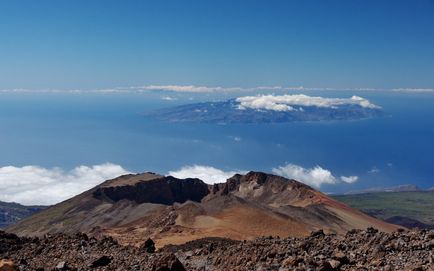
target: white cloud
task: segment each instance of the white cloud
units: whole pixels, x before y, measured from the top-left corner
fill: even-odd
[[[226,181],[229,178],[238,173],[244,174],[246,171],[224,171],[210,166],[196,165],[190,166],[185,166],[175,171],[169,171],[168,174],[177,178],[198,178],[202,180],[207,184],[222,183]]]
[[[218,92],[222,93],[227,92],[238,92],[261,91],[272,91],[295,90],[309,90],[302,87],[292,87],[270,86],[246,87],[233,87],[211,86],[182,85],[181,85],[146,85],[142,86],[135,86],[119,87],[99,89],[0,89],[0,93],[6,93],[10,92],[21,93],[76,93],[80,94],[91,93],[140,93],[150,91],[161,91],[185,93],[209,93]]]
[[[68,171],[58,168],[45,168],[37,166],[28,166],[18,167],[10,166],[0,167],[0,201],[15,202],[27,205],[51,205],[67,199],[87,190],[97,185],[106,180],[130,173],[119,165],[108,163],[90,166],[80,166]],[[312,186],[318,188],[323,184],[352,183],[358,180],[358,176],[343,176],[336,178],[330,171],[318,166],[308,169],[291,164],[272,169],[273,173],[289,178],[294,179]],[[178,178],[198,178],[209,184],[220,183],[224,182],[229,178],[238,173],[245,175],[246,171],[225,171],[210,166],[198,165],[185,166],[177,170],[168,172],[168,174]]]
[[[396,89],[392,89],[392,91],[399,92],[404,92],[421,93],[430,93],[434,92],[434,89],[432,88],[394,88]]]
[[[151,85],[147,86],[137,87],[137,89],[146,90],[157,90],[164,91],[183,92],[204,93],[211,92],[223,89],[224,88],[218,87],[197,86],[191,85]]]
[[[344,88],[322,87],[287,86],[268,86],[246,87],[199,86],[193,85],[181,85],[169,84],[167,85],[155,85],[133,86],[116,87],[100,89],[24,89],[20,88],[10,89],[0,89],[0,93],[6,93],[10,92],[21,93],[77,93],[81,94],[90,93],[138,93],[148,91],[167,91],[172,92],[195,93],[227,92],[237,92],[260,91],[360,91],[371,92],[375,91],[396,92],[427,93],[434,93],[434,88],[388,88],[390,89],[382,88]]]
[[[340,178],[342,182],[348,183],[350,184],[356,182],[358,180],[358,176],[341,176]]]
[[[227,92],[235,92],[272,91],[358,91],[371,92],[375,91],[398,92],[427,93],[433,93],[434,89],[430,88],[395,88],[391,89],[377,88],[341,88],[319,87],[288,86],[268,86],[246,87],[233,87],[211,86],[181,85],[169,84],[171,85],[147,85],[141,86],[119,87],[100,89],[77,89],[61,90],[57,89],[37,90],[37,92],[58,92],[81,93],[131,93],[150,91],[163,91],[185,93],[211,93],[218,92],[222,93]],[[35,90],[21,89],[12,89],[8,90],[0,90],[0,92],[35,92]]]
[[[340,179],[336,178],[330,171],[319,166],[311,168],[304,168],[300,166],[292,164],[288,164],[286,165],[271,169],[273,173],[287,178],[296,180],[316,188],[320,188],[324,184],[336,184],[340,182],[353,183],[358,180],[358,176],[341,176]]]
[[[338,178],[333,175],[330,171],[319,166],[312,168],[304,168],[300,166],[292,164],[289,164],[272,169],[273,173],[290,179],[294,179],[313,187],[319,188],[324,184],[354,183],[358,180],[358,176],[342,176]],[[209,184],[220,183],[224,182],[229,178],[238,173],[243,174],[247,173],[247,171],[225,171],[210,166],[198,165],[194,165],[190,166],[185,166],[177,170],[168,172],[169,175],[179,178],[198,178]]]
[[[171,101],[177,100],[177,98],[169,96],[162,96],[161,98],[162,100]]]
[[[235,100],[239,103],[238,109],[247,109],[247,108],[259,110],[289,111],[300,110],[295,106],[311,106],[327,108],[337,108],[342,105],[358,105],[365,108],[375,109],[380,107],[371,103],[367,99],[353,95],[351,98],[329,98],[309,96],[302,94],[295,95],[266,95],[250,96],[240,97]]]
[[[149,91],[156,91],[154,90],[163,91],[181,92],[190,93],[200,93],[223,92],[229,92],[244,91],[267,90],[282,90],[288,88],[283,88],[279,86],[262,86],[249,88],[237,87],[223,87],[219,86],[213,87],[206,86],[184,85],[149,85],[145,86],[132,87],[130,88],[135,89]]]
[[[380,169],[375,166],[374,166],[367,172],[373,174],[381,172],[380,171]]]
[[[30,166],[18,167],[10,166],[0,167],[0,201],[16,202],[28,205],[49,205],[57,203],[76,195],[93,187],[105,180],[129,173],[129,172],[120,166],[109,163],[91,166],[79,166],[69,171],[65,171],[59,168],[53,168],[49,169],[37,166]]]
[[[241,142],[242,140],[242,138],[238,136],[229,136],[228,138],[236,142]]]

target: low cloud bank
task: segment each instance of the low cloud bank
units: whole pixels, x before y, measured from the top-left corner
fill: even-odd
[[[0,93],[6,93],[10,92],[21,93],[70,93],[131,93],[151,91],[162,91],[186,93],[200,93],[223,92],[230,92],[267,91],[364,91],[368,92],[377,91],[405,92],[420,93],[434,93],[434,88],[351,88],[341,88],[319,87],[287,86],[267,86],[245,87],[234,87],[212,86],[180,85],[171,84],[169,85],[154,85],[132,86],[95,89],[24,89],[20,88],[10,89],[0,89]]]
[[[145,86],[137,87],[138,90],[153,91],[167,91],[176,92],[197,93],[201,93],[220,92],[237,91],[241,91],[245,89],[238,87],[227,88],[223,87],[210,87],[206,86],[184,85],[147,85],[149,86]]]
[[[272,169],[272,173],[291,179],[293,179],[319,189],[323,184],[355,183],[358,179],[358,176],[345,176],[335,177],[332,172],[319,166],[312,168],[306,168],[292,164],[286,164],[288,165],[277,167]],[[235,171],[224,171],[215,167],[200,165],[193,165],[191,166],[185,166],[175,171],[168,172],[168,174],[178,178],[198,178],[209,184],[220,183],[224,182],[237,173],[244,174],[248,172],[243,170]]]
[[[45,168],[38,166],[30,166],[18,167],[10,166],[0,167],[0,201],[15,202],[27,205],[52,205],[77,195],[101,183],[106,180],[131,173],[119,165],[108,163],[90,166],[79,166],[68,171],[58,168]],[[358,176],[342,176],[337,178],[328,170],[318,166],[311,169],[292,164],[288,164],[284,166],[273,168],[272,172],[277,175],[296,180],[317,188],[324,184],[354,183],[358,180]],[[179,178],[198,178],[209,184],[220,183],[224,182],[229,178],[238,173],[244,174],[248,171],[240,170],[225,171],[211,166],[201,165],[190,165],[184,166],[177,170],[170,171],[166,174]]]
[[[247,108],[251,109],[262,110],[287,111],[294,111],[303,110],[298,107],[310,106],[326,108],[337,108],[344,105],[357,105],[364,108],[375,109],[381,108],[380,107],[370,102],[366,99],[358,96],[353,96],[350,98],[329,98],[310,96],[302,94],[298,94],[296,95],[264,95],[239,97],[236,100],[239,104],[238,108],[242,110]]]
[[[87,190],[108,179],[114,178],[129,172],[120,166],[109,163],[90,166],[79,166],[69,171],[66,171],[59,168],[55,168],[49,169],[37,166],[30,166],[18,167],[10,166],[0,167],[0,200],[10,202],[16,202],[28,205],[51,205],[67,199]]]
[[[229,178],[238,173],[247,173],[244,171],[224,171],[210,166],[198,165],[194,165],[190,166],[185,166],[175,171],[169,171],[168,174],[177,178],[198,178],[202,180],[207,184],[222,183],[226,181]]]
[[[320,188],[324,184],[352,183],[356,182],[358,180],[358,176],[342,176],[339,178],[335,177],[330,171],[319,166],[311,168],[304,168],[300,166],[292,164],[286,164],[288,165],[273,168],[272,172],[277,175],[279,175],[290,179],[294,179],[316,188]]]

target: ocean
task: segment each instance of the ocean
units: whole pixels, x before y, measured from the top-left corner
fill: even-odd
[[[333,92],[319,91],[304,94],[334,97],[350,97],[357,94],[384,108],[385,116],[380,118],[356,121],[270,124],[235,124],[167,123],[149,119],[143,115],[157,109],[192,102],[224,99],[241,94],[187,94],[154,92],[140,93],[0,93],[0,166],[18,166],[35,165],[48,168],[59,167],[66,170],[81,165],[94,165],[107,162],[118,164],[132,172],[152,171],[164,174],[188,165],[207,165],[227,171],[246,171],[251,170],[271,172],[273,168],[290,163],[310,168],[318,165],[333,172],[336,176],[359,176],[358,182],[351,184],[321,186],[321,191],[338,193],[372,187],[382,187],[403,184],[415,184],[422,188],[434,186],[434,94],[426,93],[337,91]]]

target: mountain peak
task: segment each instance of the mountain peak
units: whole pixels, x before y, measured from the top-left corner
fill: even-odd
[[[101,184],[100,187],[110,187],[125,186],[132,185],[136,184],[140,182],[144,182],[153,180],[163,178],[164,176],[151,172],[143,172],[145,173],[131,174],[126,174],[110,180],[108,180]]]
[[[384,231],[396,230],[396,226],[379,221],[330,198],[302,183],[274,175],[253,171],[244,175],[236,174],[223,183],[208,185],[199,179],[193,178],[182,179],[150,173],[125,175],[108,181],[82,194],[47,209],[8,228],[8,230],[21,235],[42,235],[46,233],[67,232],[84,232],[95,236],[108,235],[113,236],[124,244],[138,244],[151,237],[159,247],[168,244],[179,244],[206,237],[220,237],[238,240],[252,239],[262,236],[292,236],[299,237],[309,235],[311,231],[322,229],[326,232],[342,233],[354,228],[362,229],[372,226]]]

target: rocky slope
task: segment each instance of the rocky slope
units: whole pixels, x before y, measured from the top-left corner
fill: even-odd
[[[20,238],[12,234],[7,234],[0,231],[0,270],[23,270],[34,271],[55,270],[59,271],[74,270],[151,270],[182,271],[186,270],[173,253],[148,253],[146,247],[141,247],[121,246],[114,239],[109,237],[98,240],[94,238],[88,238],[85,234],[47,236],[41,239],[35,238]]]
[[[210,241],[195,242],[181,246],[168,248],[167,251],[173,251],[188,270],[321,270],[413,270],[434,270],[434,231],[422,231],[383,233],[371,228],[364,230],[351,230],[345,235],[327,235],[320,231],[314,232],[306,238],[290,238],[263,237],[251,241],[234,243]]]
[[[429,271],[434,270],[434,231],[402,231],[391,233],[380,232],[372,228],[364,230],[353,230],[344,235],[325,234],[321,231],[314,232],[305,238],[292,238],[264,237],[249,241],[238,241],[214,238],[195,240],[179,246],[167,246],[155,252],[151,239],[138,247],[120,245],[112,238],[96,239],[83,234],[47,236],[43,238],[20,238],[14,235],[0,232],[0,270],[150,270],[154,271],[211,270],[320,270],[324,271],[341,270],[388,270]]]
[[[225,183],[208,185],[198,179],[180,179],[149,173],[122,176],[104,183],[82,194],[49,208],[6,229],[20,235],[41,236],[47,233],[68,233],[83,232],[97,237],[104,235],[112,236],[123,244],[140,244],[150,237],[156,242],[157,248],[169,244],[180,244],[193,240],[208,237],[218,237],[239,240],[249,240],[262,236],[300,237],[308,236],[310,232],[322,229],[328,233],[344,234],[348,230],[356,228],[363,229],[372,226],[388,233],[398,228],[394,225],[385,223],[353,209],[299,182],[259,172],[251,172],[245,175],[236,175],[228,179]]]

